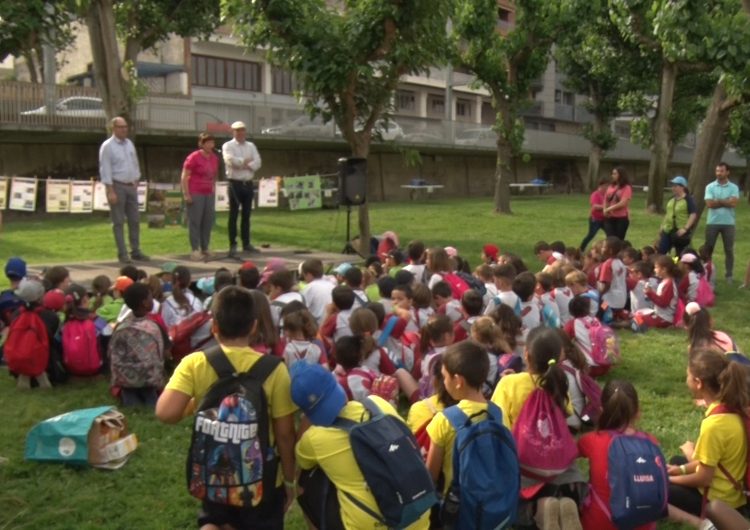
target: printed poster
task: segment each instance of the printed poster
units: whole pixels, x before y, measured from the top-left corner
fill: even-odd
[[[278,207],[279,203],[278,191],[279,183],[282,177],[273,177],[269,178],[260,179],[259,184],[259,188],[258,207]]]
[[[225,212],[229,211],[229,206],[228,183],[226,182],[217,182],[215,192],[215,212]]]
[[[69,180],[55,179],[46,179],[46,211],[49,213],[61,213],[70,211],[71,188]]]
[[[109,206],[108,201],[106,195],[106,186],[101,182],[98,181],[94,183],[94,188],[93,209],[96,211],[109,211]]]
[[[0,210],[3,210],[7,208],[7,201],[8,181],[8,177],[0,177]]]
[[[75,180],[71,182],[71,202],[70,213],[89,213],[93,212],[94,206],[94,182],[90,180]]]
[[[283,180],[284,195],[288,198],[290,210],[315,209],[322,208],[321,185],[321,179],[319,175],[310,175],[312,176],[290,177],[285,177]]]
[[[11,194],[8,207],[12,210],[34,212],[36,205],[36,196],[38,183],[36,178],[13,177],[11,181]]]
[[[137,188],[137,196],[138,206],[139,212],[145,212],[146,210],[148,189],[148,181],[140,181]]]

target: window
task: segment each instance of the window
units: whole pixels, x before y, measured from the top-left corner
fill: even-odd
[[[511,18],[511,11],[507,9],[500,7],[498,9],[498,17],[500,21],[504,22],[509,23]]]
[[[272,70],[272,94],[292,95],[297,88],[295,80],[291,72],[283,69],[274,67]]]
[[[396,93],[396,109],[402,111],[409,111],[413,112],[416,111],[416,102],[415,93],[412,91],[398,90]]]
[[[556,89],[555,92],[555,103],[561,103],[562,101],[562,91]]]
[[[432,95],[428,95],[428,115],[442,118],[445,114],[445,103],[444,96]]]
[[[472,101],[458,98],[456,102],[456,114],[457,118],[461,117],[466,118],[470,118],[472,114]]]
[[[566,105],[573,106],[574,104],[574,94],[571,92],[563,92],[563,104]]]
[[[198,86],[233,89],[257,92],[261,91],[261,83],[262,69],[259,63],[205,56],[192,55],[192,63],[193,85]]]

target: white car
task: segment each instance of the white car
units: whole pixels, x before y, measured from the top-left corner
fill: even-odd
[[[101,98],[82,96],[74,96],[61,99],[56,105],[55,111],[55,115],[87,118],[102,118],[106,117]],[[45,116],[49,114],[46,104],[36,109],[26,111],[19,113],[23,116],[36,116],[40,115]]]
[[[321,116],[317,116],[311,120],[308,115],[303,115],[286,124],[266,128],[262,129],[261,134],[268,135],[303,136],[326,136],[333,137],[335,128],[335,124],[331,121],[324,123]]]

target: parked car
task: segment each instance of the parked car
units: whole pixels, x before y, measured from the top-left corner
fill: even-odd
[[[372,139],[378,141],[395,141],[403,138],[404,134],[403,130],[399,124],[392,120],[387,120],[383,118],[376,120],[372,130]],[[364,125],[360,122],[355,123],[355,131],[359,132],[363,129]],[[337,136],[343,136],[337,125],[335,135]]]
[[[445,138],[437,135],[425,132],[417,132],[413,133],[407,134],[403,137],[403,141],[415,143],[434,144],[446,143]]]
[[[106,117],[101,98],[84,96],[74,96],[65,98],[59,100],[55,107],[55,115],[88,118],[102,118]],[[23,116],[45,116],[49,114],[47,106],[45,105],[35,109],[26,111],[19,113]]]
[[[497,138],[497,134],[490,128],[476,128],[474,129],[468,129],[461,131],[456,134],[456,139],[455,143],[458,145],[495,145]]]
[[[266,135],[303,136],[324,136],[333,137],[335,128],[335,124],[331,121],[324,123],[321,116],[317,116],[311,120],[308,115],[303,115],[286,124],[265,128],[261,130],[261,134]]]

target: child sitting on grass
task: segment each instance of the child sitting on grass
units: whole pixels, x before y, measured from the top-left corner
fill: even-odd
[[[286,341],[283,353],[284,360],[290,370],[297,362],[303,361],[310,364],[327,364],[327,359],[322,347],[315,339],[318,330],[316,321],[309,311],[304,309],[287,314],[284,318],[283,331]]]

